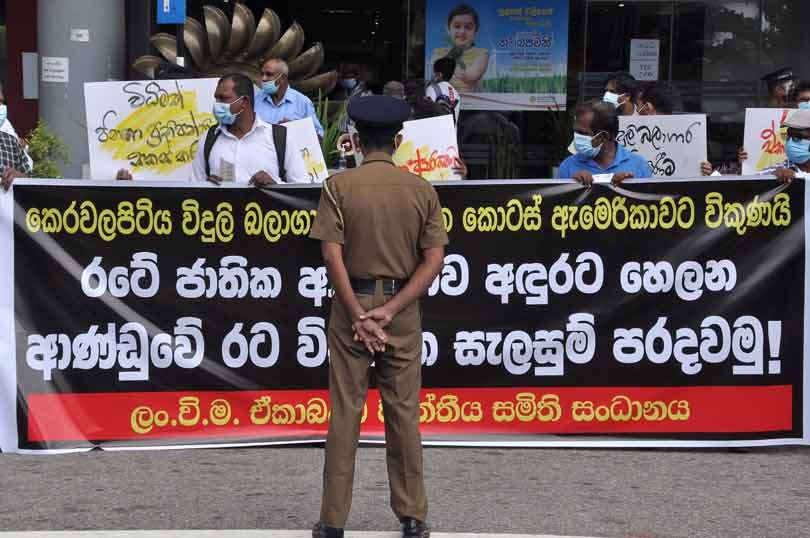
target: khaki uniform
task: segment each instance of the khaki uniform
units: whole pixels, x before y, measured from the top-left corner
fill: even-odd
[[[373,359],[384,411],[387,460],[392,509],[400,520],[406,516],[425,522],[427,515],[427,503],[422,472],[422,452],[419,428],[419,393],[421,386],[421,359],[422,347],[421,314],[418,302],[409,305],[385,329],[389,337],[384,355],[372,357],[361,343],[355,342],[350,314],[335,296],[328,329],[330,356],[330,396],[331,416],[326,447],[321,521],[330,527],[344,528],[351,504],[355,462],[362,410],[367,394],[370,366]],[[438,197],[433,186],[419,177],[396,168],[386,153],[370,153],[361,167],[344,172],[329,179],[322,193],[318,213],[310,237],[343,245],[343,257],[349,276],[360,279],[408,279],[420,263],[422,249],[445,246],[448,241]],[[374,295],[356,295],[363,309],[369,310],[386,302],[392,297],[383,295],[379,281]]]

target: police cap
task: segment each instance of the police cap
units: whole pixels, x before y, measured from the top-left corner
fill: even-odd
[[[786,67],[765,75],[761,80],[771,85],[773,85],[783,81],[792,80],[794,79],[792,68]]]
[[[372,95],[370,96],[354,97],[349,102],[347,110],[349,116],[357,125],[358,129],[391,130],[397,131],[401,129],[402,123],[410,117],[410,107],[405,101],[388,96]]]

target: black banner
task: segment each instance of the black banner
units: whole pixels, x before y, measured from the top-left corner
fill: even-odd
[[[445,268],[424,299],[422,427],[425,439],[522,444],[606,443],[665,443],[804,442],[805,193],[802,180],[784,188],[772,180],[697,181],[637,183],[620,188],[598,185],[588,189],[572,183],[474,182],[437,184],[450,237]],[[324,440],[328,418],[326,329],[330,303],[328,284],[317,242],[307,238],[320,192],[316,187],[281,187],[272,189],[120,186],[82,186],[26,183],[14,186],[13,277],[16,373],[0,372],[14,377],[18,398],[0,401],[16,416],[16,439],[4,439],[3,450],[149,444],[162,445]],[[383,428],[378,395],[372,389],[363,422],[364,438],[379,439]]]

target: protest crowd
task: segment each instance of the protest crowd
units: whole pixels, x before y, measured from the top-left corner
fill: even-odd
[[[192,180],[220,183],[226,180],[265,186],[277,183],[311,182],[298,147],[279,127],[296,120],[310,119],[320,141],[325,133],[310,99],[289,85],[289,65],[282,58],[271,58],[263,63],[259,88],[246,75],[231,73],[221,78],[217,85],[213,113],[217,123],[200,139],[193,163]],[[558,164],[557,179],[575,179],[586,186],[603,179],[618,184],[628,179],[644,179],[656,176],[650,162],[617,140],[620,135],[620,117],[672,116],[677,113],[672,90],[664,83],[642,83],[625,71],[608,76],[601,99],[576,104],[568,158]],[[357,80],[359,67],[350,64],[342,70],[339,89],[348,103],[353,97],[380,94],[407,101],[411,112],[408,120],[420,120],[448,115],[457,129],[460,121],[462,96],[449,82],[457,68],[454,60],[445,56],[435,62],[433,75],[427,83],[390,81],[379,88]],[[787,68],[765,76],[769,91],[769,106],[776,108],[795,108],[781,126],[788,163],[765,171],[785,183],[807,171],[810,164],[810,82],[795,82],[791,69]],[[27,152],[27,141],[18,137],[2,104],[3,123],[0,132],[0,164],[3,188],[7,190],[14,178],[31,176],[34,164]],[[340,139],[340,168],[358,166],[363,157],[351,135],[352,120],[344,114],[341,124],[343,135]],[[741,143],[736,163],[700,162],[700,175],[740,174],[748,153]],[[458,179],[471,179],[461,155],[453,158],[452,169]],[[133,180],[132,169],[122,167],[115,176],[120,180]]]

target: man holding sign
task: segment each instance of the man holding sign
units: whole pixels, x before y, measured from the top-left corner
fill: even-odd
[[[254,94],[252,81],[242,74],[231,74],[220,78],[215,94],[216,101],[213,111],[219,125],[211,128],[201,140],[193,165],[193,179],[198,181],[250,183],[260,187],[282,182],[294,183],[310,181],[298,148],[294,140],[288,138],[283,127],[270,125],[258,117],[254,110]]]
[[[648,162],[641,156],[626,149],[616,141],[619,131],[619,121],[615,106],[609,103],[599,102],[593,105],[593,116],[590,126],[582,126],[574,134],[577,153],[567,158],[560,166],[558,177],[574,179],[587,186],[603,177],[608,178],[616,185],[629,178],[652,178],[652,171]]]

